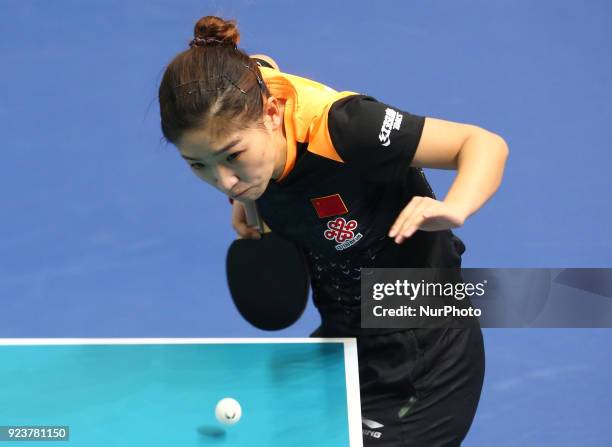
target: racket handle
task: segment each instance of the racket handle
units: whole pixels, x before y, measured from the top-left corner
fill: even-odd
[[[254,228],[261,233],[263,230],[263,223],[257,209],[256,203],[253,200],[248,202],[243,202],[242,204],[245,210],[246,217],[246,221],[248,226]]]

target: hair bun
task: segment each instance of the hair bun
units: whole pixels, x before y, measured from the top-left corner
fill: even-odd
[[[240,39],[240,35],[236,26],[236,22],[232,20],[227,21],[221,18],[214,16],[205,16],[198,20],[194,29],[194,39],[213,39],[218,41],[221,43],[236,46],[238,45]]]

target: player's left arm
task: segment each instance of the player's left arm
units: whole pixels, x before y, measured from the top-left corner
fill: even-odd
[[[431,231],[445,230],[462,226],[467,218],[483,206],[493,195],[500,185],[509,151],[508,146],[501,136],[476,126],[426,117],[422,134],[411,164],[415,167],[458,170],[453,184],[442,202],[429,197],[414,197],[399,215],[390,229],[389,236],[394,238],[396,243],[400,243],[418,230]]]

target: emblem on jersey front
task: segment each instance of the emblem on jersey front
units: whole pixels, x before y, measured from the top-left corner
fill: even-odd
[[[311,202],[316,211],[319,218],[325,218],[333,216],[342,215],[348,213],[348,210],[344,202],[339,194],[335,194],[327,196],[311,199]]]
[[[385,115],[383,123],[380,131],[379,138],[382,146],[386,147],[390,145],[391,141],[390,142],[391,130],[399,130],[404,116],[400,113],[388,107],[385,111]]]
[[[339,217],[335,219],[327,222],[327,229],[324,233],[324,237],[328,240],[337,242],[339,244],[335,246],[336,250],[340,251],[350,247],[356,243],[362,238],[362,234],[355,231],[358,226],[357,220],[349,220]]]

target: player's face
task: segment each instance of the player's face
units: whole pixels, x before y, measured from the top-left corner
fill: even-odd
[[[212,135],[204,129],[197,129],[185,132],[177,146],[194,173],[200,178],[228,196],[241,201],[255,200],[263,194],[272,178],[278,178],[284,169],[286,142],[282,137],[282,112],[279,116],[273,117],[264,116],[263,126],[246,128],[221,135]],[[274,112],[278,115],[279,111]]]

